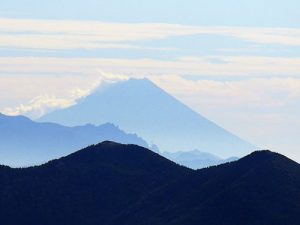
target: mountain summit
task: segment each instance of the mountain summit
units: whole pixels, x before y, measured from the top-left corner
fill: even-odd
[[[41,118],[40,121],[55,122],[61,124],[72,126],[90,123],[97,125],[109,122],[116,124],[126,131],[133,133],[137,133],[150,143],[154,143],[163,151],[172,151],[197,149],[224,157],[239,156],[244,155],[256,149],[255,147],[243,140],[220,127],[194,111],[170,95],[147,79],[129,79],[128,81],[124,81],[101,87],[93,93],[85,98],[80,100],[77,104],[68,108],[55,111]]]

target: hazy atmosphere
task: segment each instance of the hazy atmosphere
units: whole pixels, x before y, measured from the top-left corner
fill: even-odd
[[[9,115],[23,114],[35,119],[54,109],[64,108],[75,104],[78,99],[88,95],[104,83],[135,78],[147,78],[166,91],[202,115],[261,149],[269,149],[283,153],[300,162],[300,119],[300,26],[299,1],[294,0],[280,1],[232,1],[201,1],[197,0],[175,1],[144,1],[130,0],[126,1],[70,0],[35,1],[31,0],[18,1],[14,0],[0,0],[0,112]]]
[[[300,25],[299,0],[148,0],[0,0],[0,223],[6,225],[300,225]]]

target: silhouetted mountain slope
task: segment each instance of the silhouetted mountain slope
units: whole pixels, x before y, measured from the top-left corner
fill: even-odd
[[[208,225],[230,225],[234,224],[253,225],[298,225],[300,221],[300,165],[280,155],[268,151],[256,152],[238,161],[210,168],[194,171],[181,167],[151,151],[134,145],[123,145],[111,142],[103,142],[41,166],[22,169],[12,169],[8,167],[0,167],[0,213],[1,223],[7,225],[64,225],[68,224],[77,225],[154,225],[180,225],[184,224],[193,225],[203,224]]]
[[[69,154],[77,150],[85,147],[89,145],[98,143],[107,140],[115,141],[126,144],[135,144],[146,147],[148,146],[144,140],[133,134],[127,134],[112,124],[106,124],[98,126],[89,125],[73,127],[67,127],[51,123],[38,123],[22,116],[6,116],[0,113],[0,164],[10,165],[15,167],[33,165],[44,163],[52,159],[58,158]]]
[[[257,149],[253,146],[208,120],[185,105],[158,87],[150,81],[146,79],[130,79],[130,80],[101,87],[92,94],[81,100],[77,104],[66,109],[55,111],[41,118],[40,121],[53,122],[70,126],[91,123],[96,125],[110,122],[118,125],[126,131],[139,134],[149,143],[154,143],[163,151],[172,151],[197,149],[224,157],[242,156]]]
[[[256,152],[238,161],[211,168],[200,170],[186,178],[170,185],[152,194],[132,207],[123,211],[123,213],[112,224],[118,224],[121,220],[123,225],[135,224],[144,225],[152,224],[159,225],[180,225],[184,224],[195,225],[201,224],[212,225],[230,225],[234,224],[253,225],[279,225],[283,224],[296,225],[300,223],[300,165],[280,155],[267,151],[261,152]]]
[[[77,224],[86,225],[104,224],[109,221],[125,208],[133,204],[145,195],[193,171],[180,167],[174,163],[144,148],[132,145],[122,145],[111,142],[102,142],[104,143],[89,147],[64,158],[50,162],[42,166],[23,169],[9,169],[6,167],[0,169],[0,212],[1,224],[10,225],[64,225],[68,224],[77,225]]]

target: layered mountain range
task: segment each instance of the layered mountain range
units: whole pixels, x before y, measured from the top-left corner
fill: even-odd
[[[35,122],[24,116],[7,116],[0,113],[0,164],[15,167],[25,167],[42,164],[54,159],[64,156],[74,152],[78,149],[106,140],[114,141],[125,144],[135,144],[144,147],[149,147],[147,142],[135,134],[129,134],[121,130],[116,126],[109,123],[96,126],[89,124],[82,126],[68,127],[53,123],[41,123]],[[185,152],[162,152],[154,146],[150,146],[152,150],[177,163],[194,169],[198,169],[231,161],[236,160],[236,157],[224,159],[212,154],[196,150]]]

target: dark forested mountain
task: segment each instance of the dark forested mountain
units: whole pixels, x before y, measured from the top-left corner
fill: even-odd
[[[104,142],[95,146],[91,146],[61,159],[53,161],[41,166],[24,169],[10,169],[6,167],[0,168],[0,218],[1,224],[10,225],[79,225],[91,225],[106,224],[116,217],[120,212],[141,199],[147,194],[187,175],[191,171],[172,162],[147,149],[132,145],[123,145],[111,142]]]
[[[256,152],[235,162],[196,171],[179,166],[155,153],[144,148],[132,145],[123,145],[111,142],[104,142],[89,147],[65,157],[40,166],[23,169],[12,169],[8,167],[0,167],[0,213],[1,223],[7,225],[64,225],[68,224],[77,225],[149,225],[180,225],[184,224],[193,225],[231,225],[235,224],[252,225],[280,225],[284,224],[295,225],[300,224],[300,165],[278,154],[267,151]]]
[[[145,79],[130,79],[130,80],[100,87],[93,93],[85,98],[80,100],[76,105],[50,113],[41,118],[40,121],[47,122],[53,122],[69,126],[80,125],[88,123],[97,125],[109,122],[116,124],[126,131],[139,134],[149,143],[153,143],[157,145],[161,151],[185,151],[195,149],[215,154],[225,158],[235,156],[243,156],[257,149],[257,148],[220,127],[194,111],[161,89],[149,80]]]
[[[235,224],[250,225],[279,225],[284,224],[295,225],[300,224],[300,165],[281,155],[267,151],[255,152],[238,161],[218,166],[200,170],[183,179],[169,185],[143,199],[132,207],[128,209],[111,224],[117,224],[121,221],[127,225],[131,224],[148,225],[152,224],[159,225],[180,225],[184,224],[193,225],[205,224],[206,225],[231,225]],[[141,218],[148,218],[146,221]]]
[[[107,140],[115,141],[120,143],[129,144],[136,144],[142,146],[147,147],[147,143],[136,135],[125,133],[113,124],[105,124],[98,126],[88,125],[73,127],[67,127],[51,123],[38,123],[22,116],[6,116],[0,113],[0,164],[9,165],[15,167],[34,165],[47,162],[52,159],[64,156],[84,147]]]

